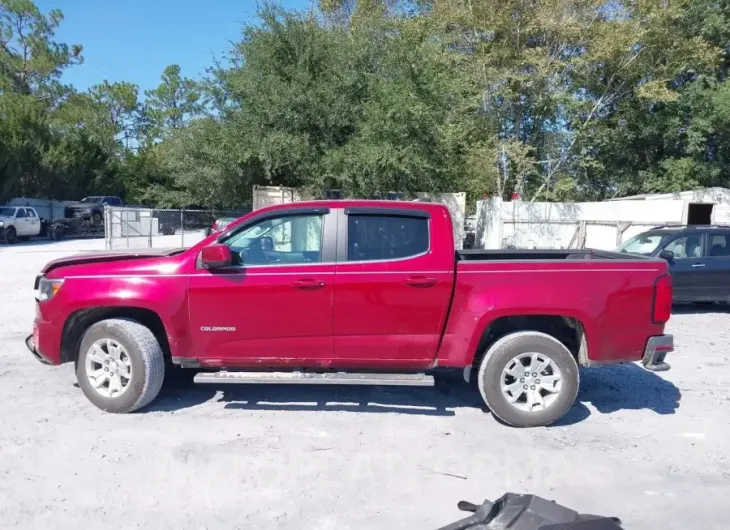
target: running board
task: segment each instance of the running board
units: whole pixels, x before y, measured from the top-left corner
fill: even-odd
[[[331,372],[318,373],[297,371],[291,372],[256,372],[234,371],[220,371],[218,372],[200,372],[194,376],[194,383],[264,384],[308,384],[331,385],[367,385],[390,386],[434,386],[434,380],[433,376],[422,373],[409,374],[385,373]]]

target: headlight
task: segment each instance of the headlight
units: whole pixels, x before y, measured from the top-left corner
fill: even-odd
[[[38,290],[38,296],[37,300],[40,302],[48,300],[54,297],[63,284],[64,280],[62,279],[51,279],[41,278],[39,283]]]
[[[4,222],[2,221],[0,221],[0,227],[4,227]]]
[[[92,210],[91,208],[87,208],[83,210],[83,213],[88,214],[89,214],[93,211]]]

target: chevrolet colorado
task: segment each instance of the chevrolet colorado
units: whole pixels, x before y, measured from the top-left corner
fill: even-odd
[[[673,349],[673,338],[663,332],[671,313],[672,285],[665,260],[591,250],[507,251],[455,251],[450,213],[443,205],[417,202],[325,201],[271,206],[248,214],[189,249],[87,254],[58,259],[47,264],[36,279],[36,318],[26,345],[39,360],[51,365],[74,361],[79,385],[91,403],[109,412],[129,412],[149,404],[160,391],[166,368],[173,364],[201,371],[193,378],[200,383],[358,384],[432,386],[434,372],[442,368],[461,368],[467,382],[476,380],[480,394],[494,415],[509,425],[525,427],[552,424],[571,408],[579,388],[579,367],[641,360],[648,370],[666,370],[665,355]]]

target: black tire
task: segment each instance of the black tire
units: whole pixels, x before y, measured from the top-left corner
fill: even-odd
[[[18,239],[17,237],[17,233],[15,228],[11,226],[11,227],[6,228],[5,233],[5,242],[8,244],[14,244],[16,243]]]
[[[101,213],[97,212],[95,212],[92,217],[92,225],[95,226],[101,226],[103,223],[103,218]]]
[[[510,334],[500,339],[489,348],[480,365],[478,376],[478,385],[482,397],[494,416],[510,426],[519,427],[534,427],[551,425],[563,416],[572,406],[576,399],[579,387],[579,370],[575,359],[569,350],[558,340],[547,334],[531,331],[525,331]],[[513,405],[502,390],[501,385],[503,373],[513,362],[518,355],[534,352],[554,362],[561,374],[561,386],[554,401],[541,410],[528,411],[518,408],[519,404],[526,407],[527,394],[521,394],[520,398],[524,397],[525,401]],[[518,381],[509,379],[510,383]]]
[[[56,240],[54,241],[59,241],[63,238],[64,234],[64,230],[62,226],[57,224],[58,225],[54,225],[51,229],[51,239]]]
[[[165,371],[165,364],[163,352],[157,339],[150,329],[133,320],[120,318],[103,320],[91,326],[85,333],[81,342],[76,369],[78,383],[87,398],[100,409],[115,413],[128,413],[148,405],[159,393],[163,383]],[[98,392],[92,385],[87,374],[86,359],[93,344],[100,339],[112,339],[121,345],[129,356],[131,364],[131,376],[125,389],[119,396],[107,397]]]

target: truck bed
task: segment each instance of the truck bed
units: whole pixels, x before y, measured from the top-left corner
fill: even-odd
[[[632,254],[590,249],[500,249],[494,250],[475,249],[471,250],[457,250],[457,261],[521,261],[528,260],[532,261],[561,260],[646,260],[646,257]]]
[[[664,260],[614,252],[583,249],[546,250],[466,250],[457,252],[455,285],[452,308],[462,308],[451,312],[439,360],[439,365],[462,366],[465,359],[452,359],[451,343],[461,344],[466,333],[462,331],[487,314],[492,319],[518,315],[558,315],[580,324],[584,330],[589,361],[616,362],[636,361],[642,358],[648,335],[663,335],[663,324],[652,324],[652,308],[655,283],[658,277],[667,274],[667,264]],[[470,344],[466,351],[478,350],[478,344]],[[453,351],[465,352],[464,348],[453,347]]]

